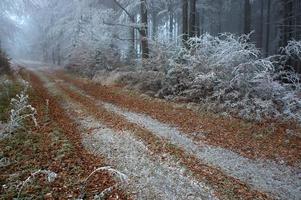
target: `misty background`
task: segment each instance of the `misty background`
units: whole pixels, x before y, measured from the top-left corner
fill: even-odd
[[[252,33],[251,40],[262,52],[262,56],[267,56],[279,53],[279,47],[287,45],[288,40],[301,40],[301,0],[186,0],[151,0],[145,1],[146,7],[144,19],[140,8],[141,0],[24,0],[20,1],[6,0],[0,0],[0,33],[1,47],[13,58],[42,61],[60,65],[66,65],[81,57],[81,62],[99,58],[104,51],[117,55],[115,59],[126,61],[142,58],[142,47],[141,40],[144,36],[141,32],[141,22],[146,20],[147,25],[146,36],[149,40],[157,40],[168,43],[175,42],[181,45],[182,35],[197,36],[208,33],[214,36],[224,32],[234,33],[238,35]],[[187,12],[184,12],[183,8],[187,2]],[[295,69],[300,70],[299,64]]]

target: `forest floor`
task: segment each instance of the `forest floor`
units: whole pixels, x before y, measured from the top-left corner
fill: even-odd
[[[22,76],[29,81],[32,87],[31,95],[33,104],[40,111],[45,107],[45,100],[49,99],[49,115],[52,120],[44,126],[42,130],[35,131],[28,143],[38,140],[37,145],[43,150],[29,151],[28,163],[34,158],[40,157],[39,162],[48,161],[42,166],[51,170],[66,178],[62,178],[47,188],[49,196],[54,198],[65,193],[70,200],[78,194],[79,182],[97,167],[109,165],[128,176],[128,180],[121,189],[112,192],[111,199],[269,199],[301,199],[301,176],[301,148],[300,127],[292,123],[272,121],[261,123],[248,122],[238,119],[217,116],[209,113],[198,113],[180,104],[151,98],[133,91],[127,90],[120,86],[104,86],[69,74],[61,70],[48,70],[41,66],[39,70],[28,67],[22,72]],[[87,193],[94,193],[114,184],[115,180],[108,174],[100,174],[89,184]],[[57,160],[57,149],[64,148],[67,152]],[[58,188],[64,188],[64,193],[56,192],[52,192],[51,186]],[[10,170],[21,166],[12,166]],[[55,137],[54,144],[52,139],[48,137]],[[45,152],[50,152],[46,157]],[[11,172],[7,169],[5,173]]]

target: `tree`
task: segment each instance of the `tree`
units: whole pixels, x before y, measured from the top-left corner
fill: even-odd
[[[141,12],[141,31],[140,29],[141,37],[142,54],[142,58],[144,59],[148,59],[149,57],[149,53],[148,36],[148,15],[146,3],[146,0],[140,0],[141,6],[140,4]]]
[[[189,37],[192,37],[197,36],[197,32],[196,15],[196,0],[190,0],[190,9],[189,26]]]
[[[270,44],[269,46],[270,38],[270,23],[271,7],[271,0],[266,0],[268,1],[267,4],[268,4],[267,7],[267,18],[266,25],[267,23],[266,27],[267,25],[266,30],[266,49],[265,52],[267,57],[269,54],[269,48]]]
[[[173,6],[174,6],[172,1],[170,0],[167,1],[167,6],[169,17],[169,40],[172,41],[173,39],[174,22],[174,10]]]
[[[251,31],[251,4],[250,0],[245,0],[244,7],[244,32],[245,34],[249,34]]]
[[[263,39],[265,37],[263,37],[264,21],[264,1],[266,0],[260,0],[260,22],[258,34],[259,42],[259,47],[263,49],[263,41],[264,43]]]
[[[12,15],[18,18],[25,14],[31,14],[35,9],[39,7],[41,2],[32,0],[21,0],[17,1],[7,0],[1,0],[0,3],[0,40],[2,40],[2,46],[3,48],[7,48],[11,45],[13,48],[14,39],[16,33],[22,31],[16,21],[12,19],[10,15]]]
[[[152,27],[151,31],[152,35],[151,36],[153,40],[157,37],[157,31],[158,25],[157,21],[158,23],[157,17],[158,13],[157,10],[152,9],[150,13],[151,17]]]
[[[185,46],[187,45],[188,35],[189,35],[188,24],[188,0],[182,0],[182,41]]]
[[[140,18],[141,18],[140,22],[140,26],[137,26],[136,24],[136,20],[135,16],[130,13],[125,6],[122,5],[118,0],[114,0],[115,4],[123,11],[130,20],[132,24],[127,26],[136,30],[137,30],[141,38],[141,44],[142,54],[142,58],[145,59],[149,58],[149,53],[148,34],[148,11],[146,3],[146,0],[139,0],[140,6]],[[133,32],[131,32],[131,36],[133,40],[133,44],[134,43],[136,39],[134,36]],[[128,25],[120,24],[108,24],[111,25],[126,26]],[[134,4],[133,2],[130,2],[129,5]]]

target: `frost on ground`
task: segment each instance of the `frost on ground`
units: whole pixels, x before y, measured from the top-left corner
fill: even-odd
[[[164,161],[157,156],[152,154],[142,142],[137,140],[128,132],[123,132],[117,133],[103,125],[91,116],[86,114],[81,108],[80,105],[70,101],[63,101],[64,108],[75,114],[70,117],[78,121],[83,129],[92,131],[92,134],[87,135],[83,135],[83,142],[86,148],[87,148],[93,152],[105,155],[112,165],[117,166],[117,169],[129,177],[128,181],[129,187],[137,199],[215,199],[211,190],[206,185],[195,180],[193,177],[189,176],[187,171],[176,162],[173,160],[172,156],[166,155]],[[61,91],[55,88],[53,84],[49,84],[49,80],[47,78],[40,74],[48,89],[56,95],[62,95]]]
[[[273,194],[282,199],[301,199],[301,176],[300,178],[301,171],[300,169],[296,169],[283,165],[279,165],[270,161],[252,160],[241,156],[229,150],[204,144],[197,144],[191,139],[186,136],[176,128],[160,122],[145,115],[127,111],[108,103],[104,103],[104,105],[107,109],[124,117],[129,121],[137,124],[149,130],[153,133],[161,137],[169,140],[173,144],[179,146],[188,152],[188,153],[196,155],[199,159],[208,164],[221,169],[228,174],[238,179],[251,185],[257,189]]]
[[[214,199],[213,195],[209,188],[202,183],[198,182],[186,174],[186,170],[173,160],[171,156],[165,155],[164,161],[152,154],[142,142],[137,140],[128,132],[123,132],[117,133],[103,125],[92,117],[87,115],[80,109],[79,105],[68,103],[68,109],[72,110],[76,110],[76,115],[81,117],[77,118],[74,115],[73,118],[78,121],[83,128],[87,130],[93,130],[91,134],[83,136],[83,143],[90,151],[104,155],[112,162],[112,165],[117,166],[117,169],[125,174],[129,177],[129,186],[134,193],[132,194],[138,199]]]
[[[204,184],[200,183],[185,175],[185,169],[178,166],[176,162],[172,160],[166,160],[162,161],[155,157],[151,158],[149,151],[142,142],[138,141],[129,133],[125,132],[118,134],[109,129],[103,128],[102,129],[94,130],[92,136],[91,136],[85,140],[86,146],[92,150],[97,151],[104,155],[107,155],[110,160],[122,171],[130,177],[129,183],[133,190],[135,190],[134,196],[138,199],[214,199],[209,189]]]

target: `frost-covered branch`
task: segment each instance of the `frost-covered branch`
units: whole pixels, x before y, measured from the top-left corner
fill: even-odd
[[[301,61],[301,41],[291,40],[293,41],[289,41],[287,46],[283,48],[282,49],[283,52],[287,55],[292,58],[297,59]]]
[[[46,176],[47,177],[47,181],[50,183],[54,181],[57,177],[57,174],[51,171],[47,170],[39,170],[35,172],[30,175],[26,180],[22,182],[20,189],[19,188],[17,199],[20,199],[20,196],[24,188],[27,184],[29,184],[32,179],[36,178],[36,176],[42,174]]]
[[[81,193],[78,199],[76,200],[81,200],[84,198],[85,194],[85,189],[87,185],[90,178],[94,176],[97,172],[102,172],[100,171],[108,172],[113,175],[117,178],[119,182],[112,186],[103,190],[100,194],[96,195],[94,199],[102,199],[110,193],[121,184],[127,183],[127,179],[128,179],[126,175],[114,169],[109,166],[105,166],[107,167],[101,167],[96,169],[84,180],[83,185],[81,189]]]
[[[36,109],[29,104],[29,98],[27,94],[26,95],[28,85],[29,84],[25,82],[25,87],[23,91],[21,93],[16,95],[16,97],[11,99],[11,103],[10,120],[9,120],[7,129],[10,134],[14,133],[17,129],[24,128],[24,124],[26,119],[31,119],[35,126],[39,126],[38,125],[36,117],[37,112]]]

